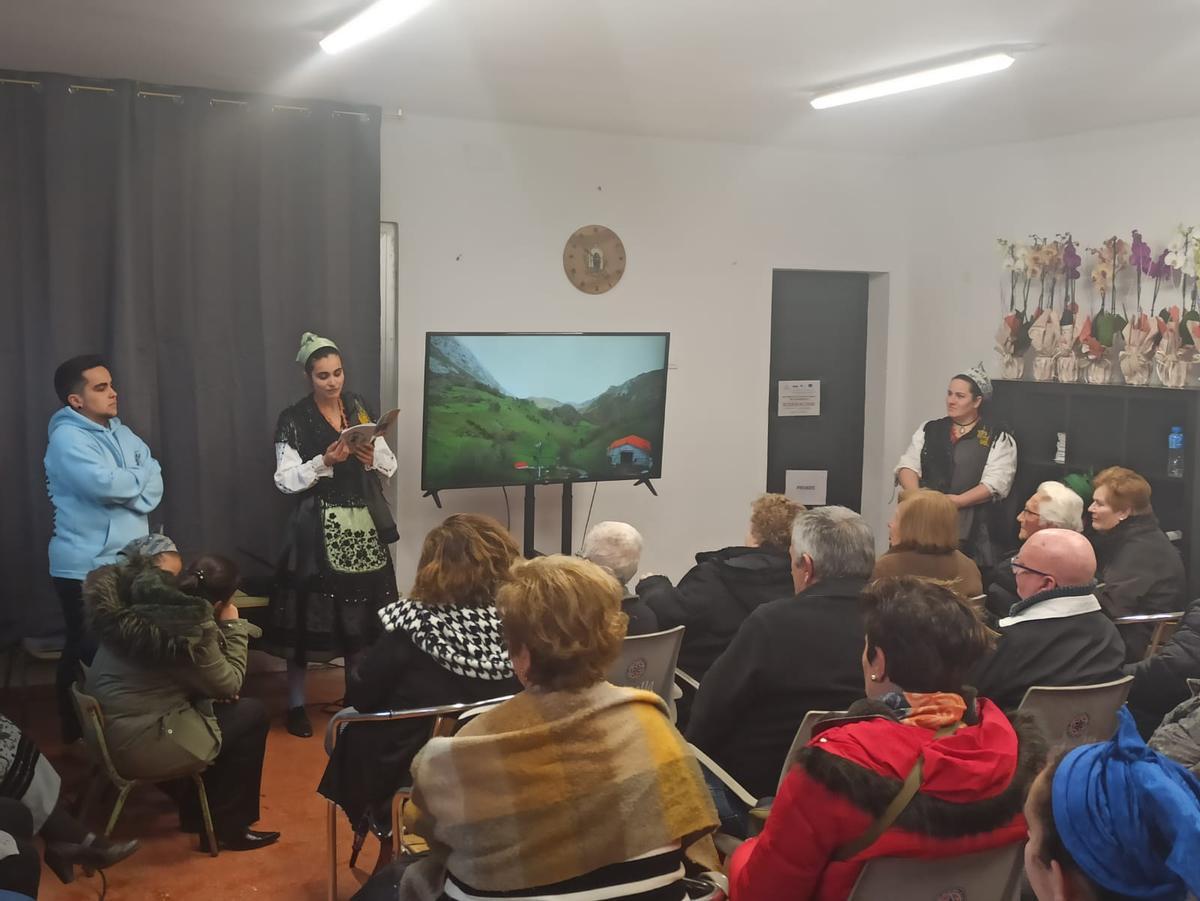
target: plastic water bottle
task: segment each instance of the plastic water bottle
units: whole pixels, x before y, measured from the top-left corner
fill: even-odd
[[[1181,426],[1173,426],[1168,437],[1167,476],[1174,478],[1182,478],[1184,474],[1184,434]]]

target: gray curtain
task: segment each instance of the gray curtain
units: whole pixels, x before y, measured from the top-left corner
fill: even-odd
[[[302,370],[294,361],[301,331],[312,330],[338,341],[344,353],[349,387],[376,403],[379,383],[379,108],[325,102],[224,94],[205,90],[0,71],[0,359],[5,374],[0,409],[9,436],[0,443],[4,488],[0,506],[0,627],[7,636],[46,634],[61,624],[48,576],[47,547],[52,522],[43,469],[47,420],[58,407],[51,379],[58,362],[83,352],[106,354],[119,392],[120,418],[145,439],[163,466],[166,497],[150,521],[175,539],[186,557],[210,551],[230,555],[251,572],[264,573],[242,551],[273,561],[278,552],[288,505],[272,484],[274,423],[280,410],[307,392]]]

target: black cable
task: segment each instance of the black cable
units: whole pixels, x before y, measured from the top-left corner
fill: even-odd
[[[501,486],[504,497],[506,510],[506,529],[511,532],[511,514],[508,495],[506,486]]]
[[[582,557],[583,544],[586,537],[598,488],[599,482],[593,482],[593,494],[590,502],[587,516],[581,539],[580,547],[577,555]]]

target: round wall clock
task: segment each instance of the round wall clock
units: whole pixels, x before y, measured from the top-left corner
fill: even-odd
[[[625,249],[619,237],[609,228],[597,225],[589,225],[576,230],[567,241],[563,253],[564,272],[571,283],[579,290],[588,294],[599,294],[607,291],[616,285],[623,275],[626,264]]]

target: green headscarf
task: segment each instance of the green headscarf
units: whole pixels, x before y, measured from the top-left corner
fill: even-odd
[[[302,336],[299,351],[295,360],[302,365],[306,365],[308,360],[315,352],[324,348],[330,348],[341,353],[338,347],[333,341],[322,337],[312,332],[305,332]]]

